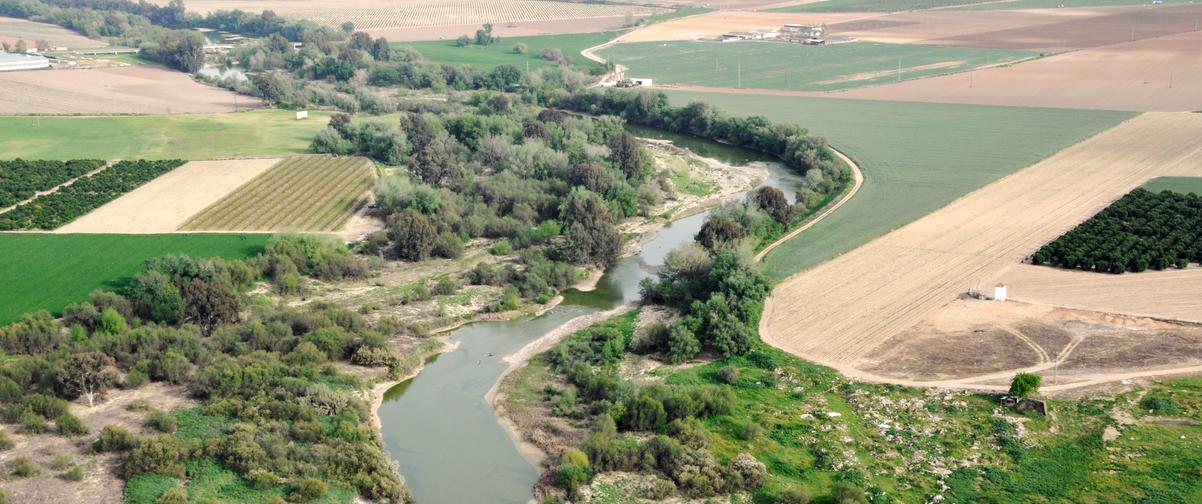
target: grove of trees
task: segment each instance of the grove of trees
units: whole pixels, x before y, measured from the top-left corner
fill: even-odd
[[[0,161],[0,208],[8,207],[32,197],[38,192],[51,189],[67,181],[95,170],[105,164],[103,160],[77,160],[65,161],[43,160],[30,161],[19,159]]]
[[[1185,268],[1191,263],[1202,262],[1202,197],[1192,193],[1185,194],[1166,191],[1155,193],[1142,189],[1136,189],[1077,227],[1041,248],[1032,255],[1031,260],[1036,265],[1047,264],[1059,267],[1111,273],[1140,272],[1150,269],[1161,270],[1172,267]]]
[[[64,187],[53,193],[41,196],[0,215],[0,231],[27,230],[53,230],[66,224],[117,198],[151,180],[184,164],[182,160],[122,161],[96,174],[80,178],[70,185]],[[84,161],[84,166],[92,166],[91,161]]]
[[[327,484],[354,490],[365,499],[380,502],[407,503],[408,495],[367,423],[370,408],[358,392],[367,388],[360,378],[338,371],[336,362],[386,368],[398,374],[403,363],[387,345],[387,339],[406,329],[392,318],[370,323],[355,312],[320,302],[301,308],[247,302],[248,293],[259,277],[273,279],[292,274],[333,277],[367,274],[366,259],[353,256],[337,239],[284,234],[273,239],[264,254],[242,262],[171,256],[150,260],[121,293],[95,291],[88,300],[65,307],[61,321],[44,311],[27,315],[20,321],[0,329],[0,348],[6,357],[0,369],[0,420],[25,433],[53,432],[71,438],[97,433],[92,450],[120,454],[120,476],[128,480],[154,474],[182,478],[186,467],[217,465],[262,489],[278,487],[306,498],[324,493]],[[184,386],[198,402],[197,411],[211,433],[201,437],[162,435],[140,438],[113,424],[93,433],[68,411],[67,401],[82,397],[91,406],[115,389],[134,390],[150,382],[162,382]],[[183,423],[172,416],[156,412],[148,416],[148,424],[161,432],[173,431]]]

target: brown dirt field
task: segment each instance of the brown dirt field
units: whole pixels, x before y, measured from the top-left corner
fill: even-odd
[[[54,47],[67,47],[73,49],[107,47],[107,42],[88,38],[76,32],[55,25],[30,21],[16,18],[0,17],[0,42],[16,43],[20,39],[24,40],[31,48],[36,46],[36,41],[43,40],[49,42]]]
[[[1169,6],[1087,9],[1082,12],[1096,12],[1104,15],[1083,15],[1061,20],[1055,23],[1020,27],[942,38],[933,37],[920,43],[973,47],[990,47],[1055,51],[1074,50],[1158,37],[1195,30],[1195,22],[1202,14],[1202,5],[1173,5]]]
[[[1202,109],[1202,32],[1192,32],[1159,38],[1067,53],[1014,65],[850,90],[823,96],[900,101],[906,101],[1147,111],[1190,111]]]
[[[625,27],[628,18],[624,16],[595,17],[564,20],[531,21],[508,23],[494,26],[494,34],[503,37],[600,32],[618,30]],[[461,25],[409,28],[375,28],[364,30],[375,37],[384,37],[391,41],[451,40],[463,35],[472,35],[480,28],[480,24],[465,24]]]
[[[1202,323],[1202,267],[1195,266],[1182,270],[1150,271],[1117,275],[1061,269],[1027,264],[1017,264],[997,276],[996,281],[1009,285],[1011,298],[1021,301],[1096,311]]]
[[[868,13],[783,13],[724,11],[717,11],[709,13],[658,23],[637,30],[624,38],[622,42],[635,42],[689,40],[706,37],[714,37],[733,31],[741,31],[779,29],[785,24],[794,23],[825,23],[829,24],[878,17],[882,14]]]
[[[358,29],[377,35],[399,40],[420,40],[417,35],[406,34],[410,30],[424,34],[425,38],[443,38],[453,33],[458,37],[465,26],[474,26],[472,32],[484,23],[491,22],[498,28],[511,24],[596,18],[624,18],[628,13],[638,17],[665,11],[661,8],[636,5],[558,2],[539,0],[351,0],[336,2],[321,0],[196,0],[188,3],[188,10],[199,13],[238,9],[250,12],[273,11],[284,17],[310,20],[320,24],[337,27],[347,20],[353,22]],[[560,31],[554,33],[589,31],[586,29],[573,29],[567,25],[556,25]],[[419,30],[430,27],[454,27],[453,31]],[[511,33],[499,32],[501,36],[535,33]],[[603,29],[613,28],[610,20]]]
[[[174,233],[187,220],[275,165],[280,159],[247,159],[249,160],[192,161],[166,174],[56,230],[62,233]]]
[[[952,381],[963,387],[985,384],[1004,384],[1006,378],[1021,369],[1045,375],[1045,383],[1072,383],[1081,377],[1110,372],[1152,371],[1192,366],[1202,363],[1202,325],[1167,322],[1141,317],[1118,316],[1107,313],[1059,308],[1029,303],[985,301],[963,297],[937,309],[918,325],[891,338],[863,358],[856,366],[878,377],[912,380],[916,379]]]
[[[852,364],[980,281],[1016,264],[1042,244],[1050,241],[1148,179],[1164,174],[1187,172],[1202,176],[1202,147],[1196,143],[1202,135],[1202,114],[1149,113],[1138,117],[972,193],[931,214],[826,263],[795,276],[778,285],[767,302],[759,333],[767,343],[854,376],[858,371]]]
[[[984,34],[1003,33],[1009,30],[1029,30],[1041,32],[1051,26],[1070,21],[1102,17],[1133,9],[1129,7],[1111,8],[1094,8],[984,11],[931,11],[905,12],[835,23],[828,26],[829,34],[885,43],[949,45],[964,45],[949,42],[954,39],[971,39],[978,45],[969,47],[1008,48],[1016,42],[1000,36],[988,37]],[[1057,40],[1062,40],[1066,34],[1062,33]]]
[[[7,478],[3,483],[3,489],[11,503],[46,503],[81,502],[104,504],[118,504],[122,502],[123,483],[116,475],[118,464],[117,455],[96,455],[91,452],[90,445],[105,425],[113,424],[120,425],[136,435],[149,435],[154,433],[143,425],[147,409],[129,406],[135,403],[167,411],[188,407],[193,404],[184,388],[155,383],[151,383],[131,391],[111,391],[109,400],[101,402],[92,407],[77,402],[70,405],[70,412],[79,418],[88,428],[89,434],[76,438],[67,438],[52,434],[29,435],[16,433],[11,426],[7,429],[15,444],[14,448],[0,452],[0,466],[6,467],[10,461],[23,456],[31,458],[39,473],[29,478]],[[57,478],[65,469],[54,470],[50,465],[54,457],[60,454],[66,455],[83,470],[83,481],[73,482]]]
[[[0,73],[0,96],[21,96],[20,100],[0,100],[0,114],[142,114],[231,112],[235,110],[235,93],[196,82],[187,74],[152,66],[133,66],[127,67],[92,69],[21,71]],[[237,98],[238,109],[242,110],[255,107],[260,100],[247,96]]]

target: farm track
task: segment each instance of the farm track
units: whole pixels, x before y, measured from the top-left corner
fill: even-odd
[[[981,280],[1020,262],[1031,251],[1062,233],[1150,178],[1165,175],[1202,176],[1202,148],[1195,141],[1202,136],[1202,114],[1147,113],[970,194],[933,213],[824,264],[781,282],[767,302],[759,333],[771,345],[836,369],[856,379],[902,383],[857,370],[857,360]],[[931,386],[980,384],[978,380],[941,382],[906,382]],[[1095,376],[1081,383],[1093,383],[1106,377]]]
[[[276,231],[283,230],[312,231],[335,231],[345,224],[366,199],[365,193],[370,187],[375,174],[369,162],[361,158],[335,158],[306,156],[286,160],[190,219],[180,230]]]
[[[837,210],[858,193],[864,182],[864,176],[858,165],[850,158],[837,150],[830,148],[853,172],[853,185],[839,200],[803,225],[779,238],[759,252],[754,258],[755,262],[760,262],[773,250],[782,244],[809,229]]]

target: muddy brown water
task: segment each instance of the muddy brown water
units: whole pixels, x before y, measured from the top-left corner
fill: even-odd
[[[608,269],[592,292],[571,291],[565,292],[563,302],[543,315],[508,321],[479,322],[459,328],[450,337],[456,349],[431,359],[416,377],[395,386],[387,392],[379,410],[385,446],[391,457],[396,461],[409,489],[419,504],[498,503],[525,503],[532,500],[532,488],[541,472],[520,455],[484,397],[508,366],[500,359],[575,317],[639,301],[639,282],[661,265],[669,251],[691,241],[709,213],[704,212],[677,220],[664,228],[635,256],[624,258]],[[757,153],[692,137],[633,127],[632,132],[642,137],[670,140],[699,154],[740,167],[754,161],[773,161]],[[764,183],[782,189],[792,200],[799,178],[777,163],[770,163],[770,176]]]

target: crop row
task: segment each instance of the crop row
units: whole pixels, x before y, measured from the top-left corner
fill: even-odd
[[[49,190],[72,179],[88,173],[102,167],[105,161],[97,160],[73,160],[67,161],[39,160],[31,161],[17,159],[9,161],[0,161],[0,208],[8,207],[32,197],[38,192]]]
[[[333,231],[342,226],[365,201],[364,194],[370,188],[373,176],[369,163],[361,158],[298,157],[281,163],[189,220],[182,228],[188,230],[227,230],[266,231],[287,229],[317,231]]]
[[[51,194],[44,195],[0,215],[0,231],[25,230],[51,230],[62,226],[80,217],[155,178],[184,164],[183,160],[168,160],[140,161],[122,161],[96,174],[80,178],[73,183]]]

